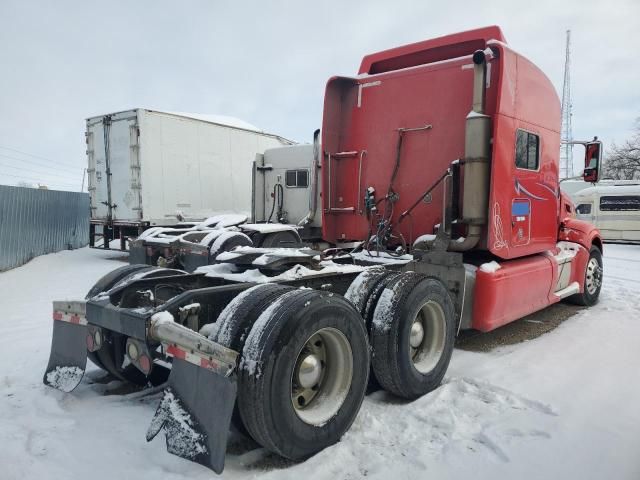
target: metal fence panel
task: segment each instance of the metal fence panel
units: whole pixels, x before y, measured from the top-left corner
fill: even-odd
[[[47,190],[0,185],[0,272],[22,265],[34,257],[67,249],[79,248],[88,245],[89,229],[89,195],[85,193]]]

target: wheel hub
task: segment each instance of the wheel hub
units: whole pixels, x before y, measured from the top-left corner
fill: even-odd
[[[306,389],[311,388],[319,382],[321,376],[322,370],[321,362],[317,356],[313,354],[309,354],[302,360],[298,369],[298,374],[297,376],[299,385]]]
[[[353,356],[349,342],[344,334],[336,329],[328,327],[322,329],[311,335],[299,352],[291,376],[291,399],[294,410],[298,417],[304,422],[311,425],[322,425],[338,412],[347,395],[353,376]]]
[[[411,326],[408,339],[409,345],[409,352],[414,368],[423,374],[428,374],[436,367],[445,350],[446,336],[446,322],[444,312],[438,304],[430,300],[419,310]]]
[[[599,264],[596,258],[591,258],[587,264],[586,281],[586,287],[587,291],[591,296],[595,293],[601,284],[602,276],[602,268]]]
[[[410,335],[410,344],[413,349],[418,348],[421,344],[424,338],[424,329],[422,321],[415,321],[412,325]]]

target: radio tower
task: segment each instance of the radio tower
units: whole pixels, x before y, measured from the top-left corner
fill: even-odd
[[[560,178],[567,178],[573,176],[573,145],[569,142],[573,142],[572,127],[572,107],[570,77],[570,50],[571,30],[566,30],[566,48],[564,72],[564,76],[561,111],[562,120],[561,127],[561,142],[562,140],[560,155]]]

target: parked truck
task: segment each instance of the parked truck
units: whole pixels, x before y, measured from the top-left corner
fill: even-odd
[[[321,238],[321,215],[316,213],[320,199],[317,170],[318,130],[314,136],[314,145],[293,145],[267,149],[263,154],[258,153],[253,164],[253,172],[250,197],[251,209],[251,222],[246,214],[228,214],[216,215],[199,222],[185,222],[169,227],[151,227],[137,237],[129,241],[129,263],[177,267],[190,272],[201,266],[215,263],[218,255],[238,246],[249,246],[279,248],[300,247],[303,241],[316,246]]]
[[[312,145],[299,145],[269,149],[262,154],[258,154],[254,163],[253,183],[252,218],[255,223],[290,224],[298,226],[301,237],[310,244],[322,240],[321,223],[321,186],[319,182],[320,171],[319,146],[319,130],[314,133],[314,141]]]
[[[616,181],[609,181],[605,180],[581,190],[574,195],[576,206],[577,218],[585,220],[595,225],[601,233],[603,240],[607,242],[640,242],[640,182],[630,180]]]
[[[569,200],[559,191],[560,103],[551,82],[536,66],[510,48],[498,27],[488,27],[421,42],[365,56],[357,76],[330,78],[326,88],[320,152],[322,236],[326,243],[359,242],[369,255],[387,259],[383,266],[370,267],[352,254],[330,256],[306,249],[266,249],[242,247],[223,254],[222,263],[202,268],[195,274],[146,266],[125,266],[101,278],[82,302],[54,302],[52,352],[43,382],[69,392],[82,380],[87,358],[116,377],[139,383],[169,381],[147,434],[148,441],[164,428],[168,451],[222,472],[230,422],[265,448],[289,459],[302,460],[338,441],[354,421],[370,381],[400,398],[414,399],[438,387],[449,365],[457,332],[467,329],[488,331],[564,299],[590,306],[598,300],[602,279],[602,239],[593,225],[575,218]],[[597,145],[584,156],[590,179],[599,167],[591,162]]]
[[[87,119],[86,137],[88,165],[88,186],[91,212],[90,247],[110,248],[111,240],[120,239],[120,249],[125,250],[128,239],[136,237],[151,226],[177,226],[180,221],[201,220],[218,214],[233,213],[251,215],[251,167],[256,154],[263,153],[266,149],[294,143],[282,137],[260,131],[244,122],[226,117],[181,113],[173,113],[139,108],[95,117]]]

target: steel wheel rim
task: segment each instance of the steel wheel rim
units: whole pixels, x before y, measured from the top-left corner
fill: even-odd
[[[315,426],[321,426],[337,414],[346,398],[351,386],[353,374],[353,355],[349,341],[342,332],[334,328],[327,327],[319,330],[310,336],[298,353],[291,375],[290,386],[291,402],[296,415],[305,423]]]
[[[586,273],[586,278],[585,282],[587,291],[592,296],[597,290],[601,284],[601,280],[602,270],[596,258],[591,258],[588,263]]]
[[[428,374],[437,366],[445,350],[446,336],[446,325],[445,314],[441,306],[433,301],[429,301],[422,306],[416,315],[409,331],[409,353],[412,364],[417,371],[422,374]]]

